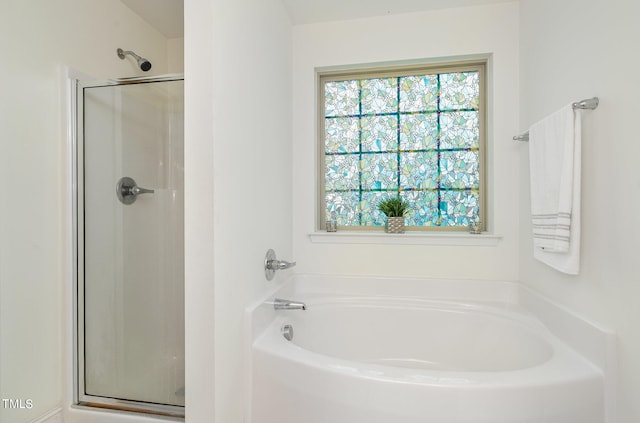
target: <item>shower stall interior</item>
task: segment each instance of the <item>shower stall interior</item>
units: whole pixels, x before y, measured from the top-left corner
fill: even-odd
[[[77,82],[77,126],[75,167],[76,243],[76,402],[81,405],[180,417],[184,417],[184,303],[183,122],[184,88],[182,75],[136,78],[94,82]]]

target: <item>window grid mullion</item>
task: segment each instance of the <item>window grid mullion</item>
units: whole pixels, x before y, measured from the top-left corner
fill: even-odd
[[[401,128],[400,125],[400,77],[397,77],[396,80],[396,125],[396,135],[397,161],[396,165],[397,169],[397,175],[396,179],[397,185],[397,193],[398,197],[400,196],[401,186],[401,162],[400,137]]]
[[[479,151],[479,148],[475,147],[467,147],[463,148],[457,148],[423,149],[401,150],[401,154],[404,153],[424,153],[440,151],[441,152],[447,152],[470,151]],[[328,156],[337,156],[360,155],[358,154],[367,155],[371,155],[384,154],[395,153],[397,150],[382,150],[378,151],[373,151],[351,152],[326,152],[325,154]]]
[[[392,112],[370,113],[346,114],[344,115],[326,116],[325,119],[349,118],[370,117],[381,116],[393,116],[397,114],[397,112]],[[412,115],[437,114],[439,110],[435,109],[433,110],[409,111],[400,112],[403,115]],[[475,108],[459,108],[457,109],[441,109],[440,112],[444,113],[467,112],[473,112],[479,110]]]
[[[436,186],[437,194],[438,226],[442,225],[443,218],[442,207],[441,178],[441,130],[441,108],[440,110],[441,102],[441,76],[438,72],[437,77],[437,95],[436,99],[437,121],[436,144],[437,158],[437,175]]]
[[[359,149],[358,166],[359,179],[358,202],[357,208],[358,212],[358,225],[362,227],[363,221],[362,201],[363,199],[363,185],[362,181],[363,177],[362,167],[363,151],[363,147],[362,145],[363,141],[362,118],[362,80],[358,80],[359,99],[358,104],[359,109],[358,112]]]

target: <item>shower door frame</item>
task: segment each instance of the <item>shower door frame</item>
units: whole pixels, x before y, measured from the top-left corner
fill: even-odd
[[[88,81],[74,79],[71,96],[74,110],[75,130],[72,139],[72,169],[73,238],[73,258],[74,262],[73,291],[73,401],[76,406],[98,409],[142,413],[166,418],[177,421],[183,421],[185,416],[185,407],[181,406],[90,395],[85,393],[85,332],[84,288],[85,280],[84,257],[84,138],[84,89],[103,87],[178,81],[184,81],[184,74],[167,74],[158,76],[122,78]]]

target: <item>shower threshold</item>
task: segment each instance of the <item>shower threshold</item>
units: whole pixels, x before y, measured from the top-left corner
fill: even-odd
[[[102,402],[93,402],[86,401],[77,403],[77,406],[95,409],[99,409],[132,413],[137,413],[162,417],[169,417],[176,421],[183,421],[185,416],[184,407],[165,405],[146,404],[142,405],[106,403]]]

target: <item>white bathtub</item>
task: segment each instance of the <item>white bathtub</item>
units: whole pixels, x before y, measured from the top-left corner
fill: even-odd
[[[250,369],[248,422],[258,423],[602,423],[606,421],[605,384],[602,370],[556,337],[540,320],[518,303],[520,288],[515,284],[472,281],[442,281],[372,278],[325,278],[317,276],[297,276],[261,304],[251,309],[251,350],[248,358]],[[275,297],[304,301],[307,311],[274,311],[269,302]],[[285,325],[292,325],[294,333],[291,342],[285,339],[280,329]]]

